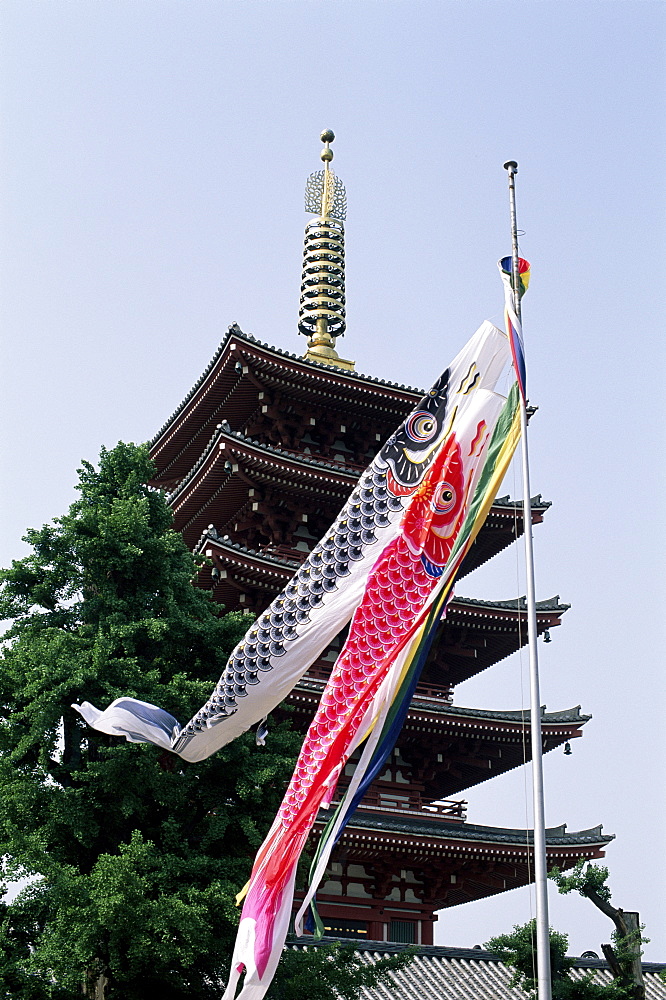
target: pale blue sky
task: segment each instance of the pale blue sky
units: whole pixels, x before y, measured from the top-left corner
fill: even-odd
[[[524,305],[530,396],[540,409],[531,427],[532,485],[554,504],[536,535],[538,597],[560,596],[574,605],[549,646],[542,645],[542,697],[552,711],[579,703],[595,716],[569,758],[557,751],[546,759],[547,823],[578,830],[600,823],[618,837],[607,853],[616,904],[640,911],[652,940],[647,957],[666,960],[659,868],[664,850],[663,344],[665,5],[660,2],[448,2],[131,0],[5,0],[0,9],[0,85],[4,122],[1,244],[4,375],[2,564],[24,552],[19,535],[66,510],[80,459],[95,460],[101,444],[148,439],[163,424],[204,368],[230,322],[278,347],[301,354],[306,345],[296,332],[306,175],[319,167],[319,131],[334,128],[335,168],[347,186],[348,332],[340,351],[366,373],[413,385],[429,385],[484,318],[502,323],[502,292],[495,261],[509,250],[505,159],[518,159],[518,208],[523,252],[532,262],[532,283]],[[441,913],[438,942],[471,946],[531,916],[527,891]],[[515,772],[469,792],[469,821],[517,827],[526,824],[525,776]],[[515,656],[458,689],[457,704],[514,709],[527,699],[526,665]],[[598,949],[611,927],[585,900],[553,897],[551,923],[570,933],[573,950]],[[523,587],[513,551],[460,584],[463,596],[509,598]],[[512,473],[505,490],[520,495]]]

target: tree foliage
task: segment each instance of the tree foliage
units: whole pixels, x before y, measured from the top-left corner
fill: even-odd
[[[413,958],[413,950],[409,947],[400,953],[371,963],[366,961],[356,952],[354,942],[348,942],[296,950],[289,947],[284,952],[275,978],[265,1000],[357,1000],[361,988],[386,987],[393,985],[391,973],[410,963]]]
[[[550,944],[551,978],[553,1000],[628,1000],[632,995],[618,983],[598,984],[593,982],[593,972],[579,980],[572,979],[571,973],[575,960],[567,956],[568,937],[564,934],[551,929],[549,934]],[[514,971],[510,985],[522,989],[529,997],[537,997],[536,921],[532,920],[523,925],[514,925],[513,932],[495,937],[485,943],[484,947],[498,955]]]
[[[556,866],[549,872],[549,876],[557,885],[560,893],[567,894],[572,891],[576,891],[589,898],[595,896],[607,903],[611,898],[611,891],[607,883],[609,876],[609,871],[607,867],[588,863],[582,858],[568,874],[563,872]]]
[[[601,944],[602,949],[617,982],[632,1000],[644,1000],[645,992],[641,963],[642,945],[649,940],[643,936],[638,913],[632,911],[627,912],[611,904],[611,890],[607,883],[609,872],[606,867],[588,863],[581,859],[570,873],[566,875],[555,866],[548,876],[557,884],[560,893],[565,894],[575,891],[587,898],[602,912],[612,920],[615,928],[612,936],[614,944]]]
[[[152,746],[132,744],[89,730],[70,706],[83,698],[103,706],[123,694],[160,705],[185,720],[205,699],[248,621],[240,615],[222,615],[206,593],[192,586],[197,564],[172,526],[172,516],[162,494],[146,484],[153,472],[146,446],[121,445],[101,453],[98,470],[86,462],[80,472],[79,497],[65,516],[25,536],[32,551],[0,574],[0,618],[12,622],[5,635],[0,672],[0,854],[6,858],[5,880],[31,875],[32,881],[0,915],[0,996],[56,1000],[81,996],[82,983],[90,995],[137,1000],[218,997],[238,917],[234,895],[247,879],[253,856],[276,810],[301,740],[284,724],[274,726],[265,748],[256,747],[252,733],[238,739],[208,760],[193,766]]]

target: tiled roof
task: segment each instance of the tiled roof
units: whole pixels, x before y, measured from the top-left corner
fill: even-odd
[[[277,556],[263,551],[251,549],[231,540],[228,536],[220,536],[214,526],[208,526],[193,550],[200,553],[209,539],[217,540],[221,545],[242,553],[262,559],[284,567],[297,568],[301,564],[282,556]],[[499,610],[526,611],[526,596],[505,600],[483,600],[475,598],[469,598],[456,595],[452,604],[473,608],[490,608]],[[569,609],[571,604],[559,604],[559,594],[551,598],[536,602],[536,612],[558,611],[563,612]],[[507,713],[507,718],[513,714],[518,718],[520,713]],[[568,716],[560,721],[570,721]]]
[[[530,722],[530,710],[485,710],[473,708],[466,708],[440,704],[432,699],[425,701],[416,695],[412,701],[412,707],[442,714],[473,718],[481,718],[501,722]],[[557,712],[546,713],[546,706],[541,706],[541,719],[543,723],[584,723],[590,720],[592,716],[580,714],[581,705],[569,709]]]
[[[522,508],[523,504],[523,500],[513,500],[508,493],[506,496],[496,498],[493,502],[493,506],[497,507],[518,508]],[[532,509],[544,510],[552,506],[552,501],[543,501],[541,493],[535,496],[530,498],[530,505]]]
[[[411,707],[436,714],[474,719],[478,718],[496,722],[509,722],[528,723],[530,719],[530,710],[490,710],[455,706],[433,698],[425,699],[417,693],[411,701]],[[577,705],[569,709],[553,712],[546,712],[546,706],[541,706],[541,722],[547,724],[559,724],[578,723],[583,724],[589,721],[593,716],[580,713],[581,706]],[[326,681],[306,676],[297,683],[295,690],[310,690],[318,694],[322,694]]]
[[[417,398],[423,395],[425,390],[380,379],[375,378],[356,372],[345,371],[323,364],[306,360],[302,357],[274,347],[261,341],[249,334],[243,332],[236,324],[232,324],[215,352],[211,360],[199,378],[176,409],[151,441],[151,447],[155,445],[187,404],[191,400],[214,367],[231,338],[265,349],[278,358],[283,358],[290,361],[295,361],[305,366],[320,369],[336,376],[397,390],[412,394]]]
[[[295,570],[299,568],[301,563],[282,556],[276,556],[270,553],[246,547],[232,540],[227,536],[220,536],[214,526],[208,526],[200,538],[193,551],[199,554],[211,540],[217,542],[222,546],[241,554],[272,564],[277,567]]]
[[[462,605],[479,606],[497,609],[517,611],[525,611],[527,607],[527,603],[525,595],[520,597],[507,600],[485,600],[456,597],[455,602]],[[556,595],[552,598],[536,602],[536,611],[567,611],[572,605],[559,603],[559,595]]]
[[[231,431],[227,422],[225,421],[217,426],[203,451],[189,472],[167,497],[167,503],[173,503],[179,494],[183,492],[187,485],[194,480],[198,471],[218,442],[222,441],[229,442],[233,445],[235,439],[247,445],[255,452],[279,456],[297,465],[301,465],[326,472],[333,471],[340,475],[345,475],[351,479],[349,489],[360,474],[360,470],[355,467],[348,467],[342,462],[328,462],[310,457],[306,454],[297,454],[266,443],[261,443],[245,435],[240,431]]]
[[[337,367],[313,361],[263,342],[241,330],[236,324],[232,324],[216,355],[219,355],[220,351],[231,336],[266,349],[276,356],[301,363],[308,366],[341,376],[375,385],[382,386],[414,394],[420,397],[426,393],[425,389],[376,378],[354,371],[343,370]],[[210,362],[210,368],[214,362]]]
[[[422,813],[415,813],[405,810],[404,815],[379,814],[369,810],[365,812],[357,811],[349,822],[349,828],[380,829],[397,833],[426,836],[475,842],[524,846],[526,842],[532,844],[532,830],[503,828],[465,823],[447,823],[438,818],[429,819]],[[601,825],[586,830],[567,833],[566,824],[546,830],[546,843],[548,847],[571,847],[591,845],[604,845],[614,839],[614,835],[603,835]]]
[[[417,946],[413,960],[406,967],[390,974],[393,981],[391,986],[359,989],[359,1000],[453,1000],[525,1000],[526,994],[521,990],[509,986],[512,972],[495,954],[476,948],[456,948],[432,946]],[[368,965],[382,959],[405,950],[405,945],[372,941],[355,941],[356,951]],[[578,958],[572,971],[573,978],[579,980],[594,970],[594,983],[607,984],[613,980],[607,964],[604,960]],[[644,963],[643,968],[647,1000],[666,1000],[666,984],[658,977],[666,965],[659,963]],[[340,939],[323,938],[321,943],[304,943],[304,939],[291,940],[286,947],[309,948],[328,945]]]

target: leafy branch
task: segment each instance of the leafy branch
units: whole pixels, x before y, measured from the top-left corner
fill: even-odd
[[[606,867],[587,863],[582,858],[568,875],[555,866],[548,876],[555,882],[560,893],[567,894],[574,891],[587,898],[603,913],[612,920],[615,929],[612,935],[613,945],[606,943],[601,945],[604,956],[608,962],[616,982],[626,990],[626,996],[632,1000],[645,1000],[645,989],[641,961],[642,950],[641,945],[649,940],[643,936],[638,913],[634,911],[625,911],[612,905],[610,888],[607,883],[609,872]]]

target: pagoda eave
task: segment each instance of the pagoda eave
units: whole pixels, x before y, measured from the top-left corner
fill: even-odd
[[[423,682],[454,686],[472,677],[505,658],[526,644],[528,637],[525,597],[504,601],[489,601],[460,597],[456,597],[450,603],[439,629],[439,635],[424,669]],[[537,602],[537,635],[540,636],[561,624],[562,616],[571,605],[560,603],[557,597]]]
[[[506,601],[484,601],[456,596],[450,603],[440,628],[440,634],[424,670],[423,684],[446,688],[469,678],[511,654],[527,641],[527,614],[523,598]],[[218,533],[211,525],[201,532],[195,551],[205,554],[215,564],[200,571],[199,586],[214,588],[214,597],[230,611],[238,607],[237,595],[244,592],[245,598],[240,604],[258,613],[263,610],[291,578],[308,553],[305,547],[301,551],[290,547],[257,549],[247,548]],[[539,636],[560,624],[562,615],[570,608],[557,597],[537,603],[537,628]],[[233,587],[224,584],[224,579],[235,580]],[[262,566],[267,568],[267,575],[262,578]]]
[[[327,511],[321,532],[325,531],[353,488],[359,471],[328,463],[318,462],[251,441],[238,432],[233,433],[220,426],[216,431],[199,461],[187,477],[174,490],[168,498],[174,514],[174,528],[181,532],[190,548],[195,544],[208,524],[212,524],[221,532],[248,513],[252,516],[261,504],[269,515],[283,515],[288,508],[292,522],[307,522],[307,514],[303,510],[303,497],[312,496],[312,506]],[[276,492],[282,496],[279,503],[274,502]]]
[[[302,459],[218,430],[214,438],[217,448],[211,447],[188,477],[172,492],[170,500],[175,516],[174,527],[182,532],[188,544],[193,546],[210,523],[221,536],[228,530],[236,536],[235,524],[261,502],[272,504],[271,509],[288,507],[294,517],[310,523],[310,543],[301,547],[300,561],[333,521],[358,478],[358,471],[345,466]],[[493,505],[488,520],[462,564],[461,577],[493,557],[523,533],[522,509],[518,516]],[[544,508],[533,508],[532,519],[535,524],[542,520]],[[279,493],[278,503],[271,502]]]
[[[467,789],[521,766],[531,760],[530,711],[503,712],[454,707],[441,699],[419,697],[418,688],[401,731],[399,748],[387,762],[382,775],[377,779],[364,799],[364,805],[401,801],[406,808],[419,809],[426,803],[452,798]],[[581,714],[578,707],[564,712],[541,713],[543,751],[548,752],[582,736],[582,728],[592,717]],[[325,682],[308,674],[298,683],[287,699],[296,725],[308,725],[315,713]],[[405,788],[401,775],[406,770],[412,775],[412,787]],[[340,780],[341,787],[348,785],[348,778],[343,774]]]
[[[521,501],[512,501],[508,495],[495,500],[484,523],[482,531],[478,535],[466,555],[458,574],[459,580],[493,558],[501,551],[510,545],[524,533],[524,524],[523,505]],[[550,506],[550,502],[544,501],[539,495],[531,499],[530,506],[532,526],[542,523],[545,513]]]
[[[322,462],[256,442],[220,427],[215,432],[202,456],[186,478],[174,489],[169,498],[174,514],[174,528],[182,532],[188,546],[193,547],[209,525],[214,525],[217,534],[241,535],[246,522],[261,525],[261,507],[270,518],[276,514],[283,518],[289,512],[292,531],[299,522],[310,523],[309,542],[298,547],[305,554],[295,557],[301,560],[333,521],[358,479],[359,470],[340,463]],[[498,504],[492,507],[487,521],[463,563],[462,576],[493,557],[523,533],[524,524],[521,509]],[[539,523],[548,504],[532,507],[533,524]]]
[[[204,373],[152,442],[150,454],[157,467],[156,485],[176,482],[186,475],[202,452],[218,421],[229,411],[227,404],[233,394],[233,430],[247,423],[257,408],[258,392],[281,388],[308,406],[320,405],[367,419],[369,415],[386,424],[389,433],[406,415],[422,395],[422,391],[306,360],[259,342],[233,324]]]
[[[499,740],[513,739],[522,741],[524,735],[530,732],[530,710],[488,710],[453,706],[444,700],[420,695],[418,689],[411,702],[405,725],[405,730],[431,733],[436,728],[444,737],[465,735],[474,738],[490,736]],[[556,739],[562,742],[582,735],[581,728],[593,717],[580,713],[580,705],[568,710],[549,713],[542,707],[541,724],[545,740]],[[318,705],[326,682],[306,676],[297,683],[289,697],[302,703],[304,712],[310,714],[310,707]]]
[[[425,810],[420,814],[409,812],[390,815],[358,809],[345,829],[359,837],[366,836],[373,840],[383,837],[397,848],[409,851],[418,840],[417,852],[436,850],[444,856],[467,852],[472,856],[487,853],[511,857],[526,857],[532,845],[533,831],[524,829],[492,827],[476,824],[443,822]],[[566,823],[546,830],[546,844],[549,854],[565,858],[569,857],[592,856],[594,852],[602,851],[614,839],[614,835],[603,835],[601,825],[586,830],[568,833]]]
[[[383,814],[360,808],[346,828],[332,856],[331,875],[318,894],[318,905],[322,915],[327,913],[326,906],[340,905],[334,892],[336,867],[355,878],[357,888],[345,897],[345,913],[366,921],[393,919],[432,919],[433,911],[461,904],[525,885],[531,881],[533,870],[532,831],[443,822],[409,814],[401,816]],[[546,831],[547,862],[564,870],[573,867],[578,861],[601,858],[612,836],[602,835],[601,826],[570,834],[564,825]],[[388,855],[391,871],[402,870],[402,877],[386,879]]]

